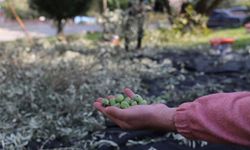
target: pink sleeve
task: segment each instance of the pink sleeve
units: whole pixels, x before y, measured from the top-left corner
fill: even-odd
[[[243,145],[250,146],[250,92],[238,92],[234,93],[222,93],[210,95],[199,98],[193,102],[181,104],[178,108],[175,117],[175,125],[179,133],[183,135],[188,138],[194,139],[205,140],[210,142],[221,143],[231,143]]]

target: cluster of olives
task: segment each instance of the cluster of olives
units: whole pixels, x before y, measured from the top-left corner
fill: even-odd
[[[104,107],[111,106],[115,106],[120,108],[123,109],[129,108],[130,106],[141,105],[146,105],[147,103],[147,101],[143,99],[140,95],[136,94],[131,98],[130,97],[126,97],[121,94],[116,95],[115,97],[108,100],[109,99],[102,99],[102,103]]]

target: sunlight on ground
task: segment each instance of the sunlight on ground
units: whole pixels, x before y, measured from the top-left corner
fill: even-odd
[[[173,38],[169,38],[169,35],[163,35],[165,34],[169,34],[166,32],[162,33],[161,31],[157,31],[151,32],[146,33],[146,39],[144,42],[147,46],[147,43],[153,44],[158,43],[155,45],[162,46],[160,45],[167,46],[171,46],[185,48],[195,47],[200,45],[201,46],[205,46],[205,47],[209,46],[209,41],[214,38],[222,38],[224,37],[237,39],[234,45],[232,46],[236,49],[240,48],[244,48],[249,44],[250,38],[250,33],[246,33],[248,32],[243,28],[236,28],[234,29],[219,29],[211,31],[206,35],[196,35],[198,36],[192,35],[173,35]]]

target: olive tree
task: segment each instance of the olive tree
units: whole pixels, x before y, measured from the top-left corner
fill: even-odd
[[[179,11],[183,11],[183,4],[185,8],[185,4],[189,3],[189,4],[193,5],[194,8],[196,12],[200,14],[207,15],[214,9],[220,5],[224,2],[226,1],[224,0],[177,0],[179,1],[173,0],[156,0],[156,6],[161,7],[166,10],[168,14],[172,15],[171,4],[173,4],[181,8],[174,8],[177,9]]]
[[[56,22],[57,30],[57,34],[63,34],[64,23],[63,21],[81,14],[87,11],[91,2],[90,0],[29,0],[29,4],[31,8],[38,11],[40,14],[52,19]]]

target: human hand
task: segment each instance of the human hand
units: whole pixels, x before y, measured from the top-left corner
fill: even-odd
[[[102,98],[98,98],[94,104],[94,105],[97,109],[123,129],[151,129],[156,130],[175,131],[176,129],[174,123],[174,117],[176,109],[174,108],[170,108],[163,104],[142,105],[138,105],[130,107],[126,109],[121,109],[117,107],[111,106],[106,108],[102,106]],[[125,91],[124,92],[128,97],[132,98],[134,94],[134,92],[127,88],[123,90]],[[114,96],[108,96],[108,99],[110,99]]]

